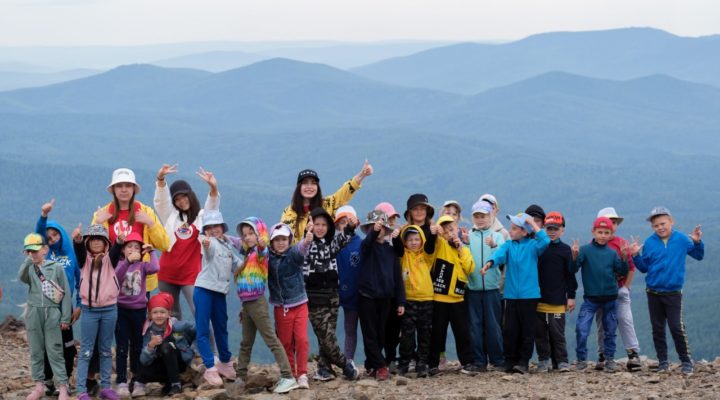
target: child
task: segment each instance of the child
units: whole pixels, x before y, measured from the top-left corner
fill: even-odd
[[[541,296],[538,280],[538,258],[548,246],[550,241],[544,230],[540,229],[532,217],[524,213],[513,216],[506,216],[511,222],[510,237],[512,241],[507,241],[498,249],[484,266],[481,274],[485,275],[489,268],[505,264],[506,277],[504,290],[505,308],[504,312],[503,343],[506,372],[517,372],[523,374],[528,373],[528,364],[533,352],[533,346],[535,338],[536,314],[538,300]],[[530,238],[531,233],[535,233],[534,238]]]
[[[145,245],[141,235],[136,231],[126,237],[120,234],[114,246],[122,246],[123,257],[115,267],[115,274],[120,286],[120,290],[117,301],[118,307],[117,323],[115,328],[116,350],[116,378],[118,395],[122,397],[130,397],[130,390],[137,396],[145,391],[142,383],[131,382],[130,389],[127,382],[127,370],[128,348],[129,343],[130,369],[134,378],[138,371],[138,364],[141,351],[143,326],[146,319],[146,307],[147,303],[146,290],[146,275],[157,273],[159,269],[158,261],[150,245]],[[145,262],[141,259],[145,253],[150,253],[150,262]]]
[[[434,291],[430,272],[434,261],[434,255],[426,253],[423,248],[426,239],[421,228],[416,225],[407,225],[401,230],[396,229],[393,233],[394,239],[393,249],[400,258],[406,296],[405,311],[401,319],[400,359],[399,368],[400,374],[405,374],[409,372],[409,365],[412,358],[416,358],[415,371],[418,377],[427,377],[431,336],[433,301]]]
[[[614,250],[606,245],[612,236],[614,226],[611,220],[605,217],[599,217],[594,222],[592,231],[593,237],[592,242],[581,247],[575,242],[572,247],[573,258],[575,262],[572,269],[573,274],[582,268],[582,278],[584,293],[584,299],[576,322],[577,360],[576,369],[581,370],[587,368],[587,340],[595,313],[602,307],[603,313],[605,372],[617,372],[617,366],[614,360],[615,346],[615,332],[617,328],[616,309],[616,303],[618,292],[615,276],[623,276],[627,274],[627,246],[623,251],[622,260]]]
[[[196,310],[195,317],[195,324],[197,332],[197,347],[206,368],[203,377],[210,385],[221,386],[223,381],[220,375],[232,380],[236,378],[236,373],[231,361],[231,353],[228,345],[226,296],[229,291],[234,271],[243,263],[243,258],[238,254],[229,238],[224,234],[228,231],[227,224],[223,222],[222,214],[215,210],[207,210],[204,215],[203,222],[203,233],[200,237],[203,255],[202,262],[202,267],[195,283],[193,298]],[[216,365],[209,338],[211,322],[220,362]]]
[[[303,272],[306,290],[308,297],[309,318],[315,334],[318,339],[319,354],[318,359],[318,367],[313,379],[323,381],[334,379],[334,373],[331,367],[332,363],[343,369],[343,373],[346,378],[352,380],[357,378],[358,372],[352,360],[348,360],[339,349],[335,332],[339,305],[337,263],[335,258],[338,253],[350,240],[354,234],[355,226],[352,222],[347,225],[344,230],[336,235],[332,217],[326,210],[318,206],[311,213],[313,240],[309,248],[303,264]]]
[[[439,374],[439,362],[441,348],[446,341],[448,324],[451,325],[455,339],[457,354],[462,366],[461,373],[468,374],[473,374],[479,371],[473,364],[473,356],[468,323],[466,316],[467,310],[464,298],[469,275],[475,270],[475,264],[469,249],[463,245],[461,240],[458,236],[458,226],[453,218],[447,215],[439,218],[438,223],[441,228],[442,236],[437,238],[434,254],[435,260],[432,270],[434,296],[429,375],[434,376]]]
[[[577,282],[574,275],[571,271],[573,261],[571,247],[560,240],[565,230],[565,218],[560,212],[549,212],[543,222],[550,241],[548,248],[540,255],[538,262],[538,269],[541,298],[537,308],[537,321],[535,343],[538,355],[538,372],[549,372],[553,367],[562,372],[570,372],[569,368],[565,335],[566,312],[571,311],[575,308],[575,296],[577,288]]]
[[[461,206],[458,201],[454,200],[447,200],[443,205],[441,215],[447,215],[452,217],[458,223],[463,220],[461,214],[462,210]]]
[[[309,389],[309,384],[307,374],[307,363],[309,351],[309,341],[307,332],[308,318],[308,300],[304,286],[302,268],[304,258],[313,239],[311,223],[304,240],[291,247],[293,241],[291,229],[287,225],[280,223],[273,226],[270,232],[269,274],[268,285],[270,296],[270,302],[274,307],[274,316],[277,335],[285,350],[292,372],[300,388]]]
[[[237,231],[242,240],[244,263],[234,274],[238,295],[242,304],[240,319],[242,330],[242,338],[238,360],[238,369],[240,377],[243,381],[247,380],[248,365],[251,359],[252,348],[258,331],[266,344],[273,354],[281,372],[281,377],[273,389],[273,393],[286,393],[299,387],[293,375],[288,358],[281,343],[275,333],[268,311],[268,304],[264,294],[267,286],[268,276],[269,252],[267,248],[268,236],[266,225],[260,218],[248,217],[238,224]]]
[[[688,255],[699,261],[704,257],[701,226],[697,225],[689,236],[673,229],[674,219],[666,207],[655,207],[647,219],[650,223],[655,233],[647,238],[643,246],[635,241],[631,247],[634,262],[640,272],[646,273],[646,289],[654,344],[659,362],[658,372],[667,373],[669,369],[665,331],[665,324],[669,326],[678,355],[682,363],[681,370],[684,375],[691,375],[694,371],[682,315],[682,289],[685,277],[685,256]]]
[[[629,270],[627,276],[622,277],[618,277],[617,320],[618,329],[626,350],[628,358],[626,368],[632,372],[641,370],[642,364],[639,356],[639,344],[635,330],[631,306],[630,287],[634,276],[635,266],[631,256],[627,259]],[[622,222],[623,218],[619,216],[613,207],[608,207],[599,211],[597,217],[603,216],[609,218],[613,223],[613,234],[608,242],[608,246],[616,251],[620,257],[622,254],[622,249],[628,246],[627,240],[615,234],[619,226]],[[604,340],[602,324],[602,311],[599,310],[596,317],[599,361],[596,365],[596,369],[600,369],[604,368],[604,355],[603,346]]]
[[[481,275],[479,269],[469,275],[468,288],[465,297],[468,307],[472,345],[474,356],[474,365],[482,372],[487,370],[489,364],[497,368],[502,368],[504,363],[502,340],[502,310],[500,289],[501,275],[499,268],[494,268],[485,275]],[[505,243],[503,236],[498,232],[492,230],[492,204],[482,200],[475,203],[472,207],[472,214],[473,228],[469,235],[469,245],[472,256],[476,265],[483,265],[490,259],[497,249]]]
[[[119,292],[119,284],[113,268],[119,258],[119,245],[110,252],[110,242],[107,229],[101,224],[93,224],[88,227],[85,234],[81,236],[79,226],[73,232],[74,249],[80,266],[82,264],[80,291],[82,301],[80,322],[81,328],[81,347],[78,359],[76,382],[77,386],[78,400],[86,400],[90,399],[86,386],[90,362],[97,340],[98,344],[100,375],[100,398],[114,400],[120,398],[111,387],[112,359],[111,346],[117,320],[117,299]]]
[[[357,344],[358,312],[358,292],[357,285],[360,268],[360,247],[362,240],[361,236],[353,235],[349,242],[337,255],[337,260],[339,279],[339,296],[340,304],[343,308],[344,324],[344,349],[343,354],[348,359],[353,360]],[[336,231],[343,231],[346,225],[351,221],[357,221],[357,215],[355,209],[349,205],[338,208],[335,217],[335,225]]]
[[[47,219],[54,206],[55,198],[41,206],[41,214],[36,224],[36,232],[46,239],[49,249],[46,258],[59,263],[63,266],[71,292],[67,293],[74,305],[71,324],[75,322],[80,316],[80,298],[79,293],[80,271],[73,248],[72,239],[58,222]],[[68,377],[72,376],[75,358],[77,351],[72,329],[61,330],[66,373]],[[46,355],[44,366],[44,371],[46,382],[46,396],[58,395],[53,384],[53,375],[51,366]]]
[[[54,261],[46,260],[48,249],[47,243],[43,237],[36,233],[31,233],[24,238],[24,247],[27,257],[19,269],[18,279],[28,285],[28,295],[26,316],[27,334],[31,350],[31,366],[32,378],[37,383],[26,399],[37,400],[43,396],[45,388],[44,362],[46,353],[54,375],[58,382],[59,399],[64,400],[69,399],[68,388],[68,378],[64,365],[62,348],[63,344],[61,330],[70,329],[71,314],[72,310],[71,290],[62,265]]]
[[[510,236],[508,230],[504,227],[502,223],[497,217],[500,210],[499,203],[494,195],[487,193],[482,195],[481,195],[478,201],[485,201],[491,204],[493,209],[491,216],[492,221],[491,226],[491,230],[500,233],[506,241],[510,240]],[[504,281],[504,275],[503,278]]]
[[[359,282],[359,309],[361,328],[363,335],[363,341],[366,357],[365,368],[369,375],[380,381],[390,379],[390,373],[385,359],[382,354],[385,343],[385,327],[389,312],[397,312],[398,316],[402,316],[404,312],[405,295],[399,262],[391,244],[387,240],[392,230],[387,222],[387,216],[382,210],[374,210],[368,214],[367,222],[362,226],[366,236],[362,243],[361,271]],[[396,308],[391,310],[394,299],[398,304]]]
[[[145,385],[150,382],[159,382],[164,384],[162,394],[171,396],[181,393],[182,389],[179,374],[184,371],[194,357],[194,352],[191,346],[195,336],[195,329],[191,322],[177,320],[170,317],[174,302],[172,294],[161,292],[151,297],[147,304],[148,316],[142,329],[143,343],[138,374],[135,378],[137,384]],[[136,395],[142,396],[144,393]]]
[[[434,253],[435,249],[435,242],[438,231],[437,225],[433,223],[432,219],[434,215],[434,208],[430,205],[427,197],[423,194],[418,193],[410,196],[407,201],[407,207],[404,213],[404,217],[408,224],[420,226],[427,240],[424,245],[425,252],[430,253]]]

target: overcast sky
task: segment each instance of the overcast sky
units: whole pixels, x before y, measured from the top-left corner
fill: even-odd
[[[573,31],[646,26],[659,28],[683,36],[701,36],[720,32],[720,0],[500,0],[494,1],[468,0],[0,0],[0,45],[109,45],[228,40],[232,41],[307,40],[371,41],[405,39],[473,40],[518,39],[535,33],[563,30]]]

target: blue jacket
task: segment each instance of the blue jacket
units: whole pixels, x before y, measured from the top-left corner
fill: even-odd
[[[704,256],[704,245],[702,241],[695,243],[684,233],[673,230],[666,245],[656,233],[652,235],[645,241],[641,255],[632,257],[637,269],[646,274],[646,285],[648,289],[661,292],[673,292],[682,290],[685,278],[686,254],[697,260],[702,260]]]
[[[196,335],[194,324],[188,321],[179,321],[172,317],[168,322],[168,326],[165,332],[163,333],[164,341],[170,341],[174,342],[176,349],[180,351],[182,359],[187,365],[191,362],[195,354],[191,346],[195,339]],[[153,329],[149,326],[153,323],[148,320],[143,328],[143,345],[140,357],[140,363],[145,366],[151,365],[157,357],[157,347],[151,351],[147,347],[153,333]]]
[[[360,253],[362,238],[357,235],[355,235],[346,246],[338,254],[336,258],[338,266],[339,280],[339,297],[341,306],[353,310],[358,310],[358,283],[360,268],[360,262],[361,255]]]
[[[469,235],[469,247],[476,265],[476,269],[469,275],[468,288],[475,291],[499,290],[501,283],[501,272],[499,268],[492,268],[487,271],[483,279],[480,272],[485,263],[489,261],[494,253],[506,242],[501,234],[490,229],[480,230],[473,229]],[[492,237],[496,244],[496,248],[491,248],[484,242],[488,237]]]
[[[71,238],[60,224],[41,215],[36,224],[36,232],[42,236],[47,240],[46,228],[51,228],[56,230],[61,234],[61,239],[57,242],[49,246],[49,251],[46,257],[49,260],[54,261],[62,265],[66,274],[69,287],[75,294],[75,306],[79,307],[81,303],[79,291],[80,283],[80,270],[73,247],[73,243]],[[68,294],[72,297],[72,292]]]
[[[584,294],[584,298],[617,298],[618,290],[617,277],[627,275],[628,270],[628,266],[627,262],[621,260],[616,251],[612,248],[606,245],[597,244],[594,240],[591,243],[581,246],[576,260],[572,267],[573,274],[581,269]]]
[[[271,248],[270,252],[269,265],[268,286],[270,294],[270,303],[279,306],[293,306],[305,303],[308,299],[305,289],[302,266],[303,266],[304,258],[308,248],[304,245],[304,241],[302,240],[282,254],[277,254]]]
[[[551,242],[544,229],[539,230],[533,239],[526,237],[518,241],[514,240],[505,242],[493,255],[491,259],[493,262],[492,269],[505,263],[506,267],[506,274],[504,292],[504,299],[537,299],[541,298],[538,275],[538,259]]]

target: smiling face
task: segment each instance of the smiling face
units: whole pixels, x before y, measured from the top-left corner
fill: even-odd
[[[672,217],[668,215],[662,215],[654,217],[651,221],[652,228],[658,236],[662,239],[667,239],[671,235],[674,223],[674,221]]]
[[[448,223],[444,223],[441,225],[443,232],[442,236],[445,240],[450,241],[458,237],[458,226],[456,222],[446,222]]]
[[[166,309],[162,307],[154,307],[150,312],[150,319],[155,325],[160,326],[164,326],[170,317],[170,312]]]
[[[324,238],[328,232],[328,221],[323,217],[316,217],[313,221],[313,235],[317,238]]]
[[[301,181],[300,186],[300,193],[304,199],[309,200],[313,198],[317,195],[318,191],[318,183],[315,179],[311,178],[306,178]]]
[[[116,198],[117,198],[121,205],[127,205],[132,198],[134,194],[135,190],[135,185],[131,183],[125,182],[117,183],[113,186],[113,192]]]
[[[427,205],[416,205],[415,207],[411,208],[409,213],[410,217],[410,224],[421,225],[425,224],[427,216]]]
[[[278,236],[273,239],[272,238],[271,244],[273,251],[278,254],[282,254],[286,252],[288,250],[290,243],[289,237],[285,236]]]
[[[441,214],[451,216],[456,222],[458,221],[460,217],[460,213],[458,208],[454,205],[449,205],[444,207]]]
[[[599,227],[601,228],[595,228],[592,232],[595,242],[601,245],[604,245],[608,243],[612,236],[612,230],[608,228],[603,228]]]
[[[47,240],[48,245],[52,245],[60,241],[61,239],[61,235],[59,231],[53,228],[47,228],[46,232]]]
[[[43,245],[40,249],[35,251],[31,250],[27,250],[25,251],[28,256],[30,256],[31,259],[34,265],[41,265],[44,261],[48,252],[48,247]]]
[[[181,211],[186,212],[190,209],[190,203],[189,196],[186,194],[182,193],[176,195],[173,200],[173,203],[177,209]]]

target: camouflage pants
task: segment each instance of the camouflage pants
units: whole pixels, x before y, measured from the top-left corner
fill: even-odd
[[[405,312],[401,319],[400,358],[400,365],[406,367],[409,365],[411,359],[416,358],[418,366],[426,367],[428,363],[431,335],[433,301],[407,301],[405,308]],[[417,338],[417,348],[416,345],[416,336]]]
[[[325,305],[314,304],[312,300],[308,303],[309,315],[309,319],[315,334],[318,340],[319,355],[317,359],[318,363],[318,368],[323,367],[332,370],[331,363],[343,369],[347,365],[347,361],[337,342],[336,329],[339,306],[339,295],[336,293],[329,297],[329,304]]]

